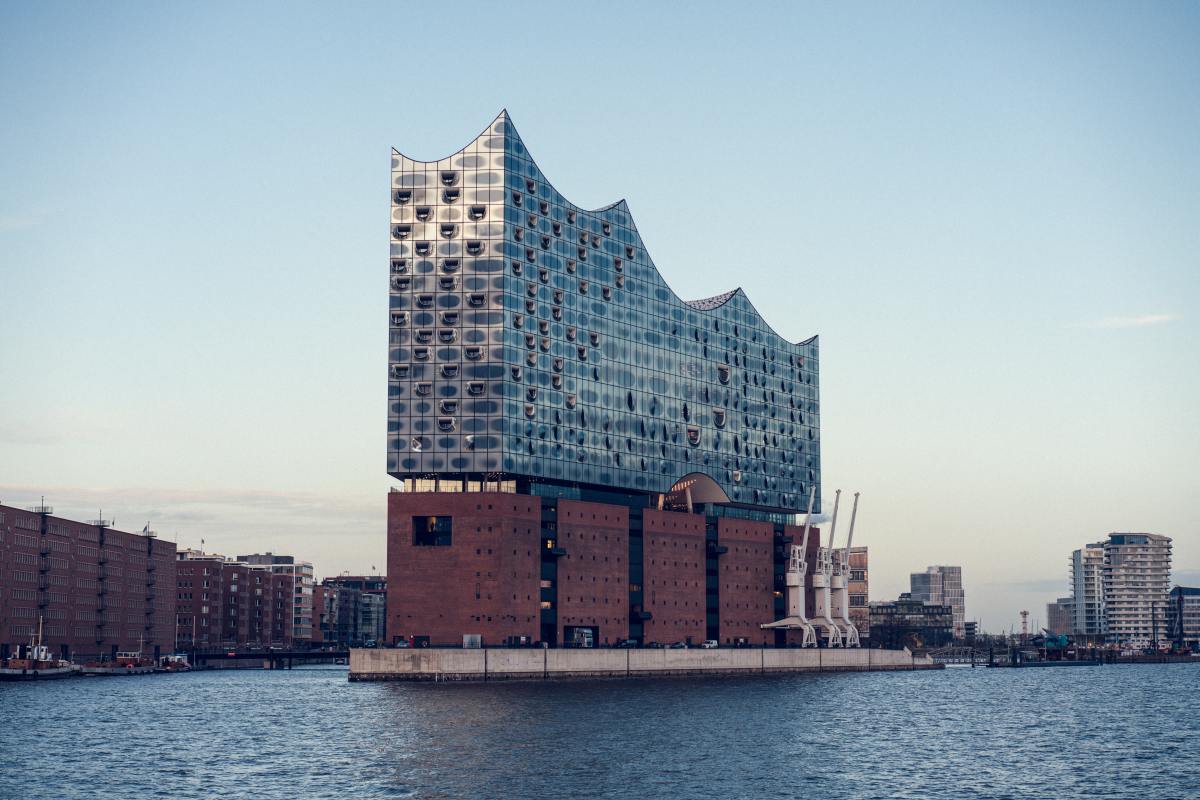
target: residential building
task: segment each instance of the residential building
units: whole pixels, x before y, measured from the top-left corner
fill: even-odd
[[[178,554],[177,577],[176,642],[181,649],[205,649],[291,647],[297,643],[293,633],[293,579],[289,574],[275,573],[261,565],[252,565],[220,555],[185,549]]]
[[[1104,554],[1104,542],[1097,542],[1073,551],[1071,574],[1074,621],[1072,633],[1086,640],[1096,641],[1103,638],[1106,632],[1104,609],[1104,587],[1103,576]]]
[[[495,643],[610,644],[624,640],[783,644],[799,633],[760,627],[785,616],[784,580],[790,549],[804,540],[798,522],[812,491],[821,510],[817,337],[791,343],[774,332],[740,289],[692,302],[677,297],[652,262],[624,201],[591,212],[566,201],[536,166],[504,112],[469,146],[437,162],[419,162],[392,151],[387,470],[401,485],[388,495],[388,637],[423,644],[461,644],[466,635]],[[808,570],[815,568],[819,535],[808,536]]]
[[[1167,637],[1176,648],[1188,648],[1194,651],[1200,648],[1200,587],[1190,587],[1176,586],[1169,592],[1167,611]]]
[[[239,555],[237,560],[248,565],[262,567],[274,574],[290,577],[292,614],[292,623],[291,638],[295,641],[311,641],[313,634],[313,596],[314,574],[313,566],[310,562],[298,561],[292,556],[275,554],[269,552],[261,554]]]
[[[909,593],[903,593],[896,601],[870,602],[871,645],[892,649],[906,647],[912,650],[933,649],[951,644],[954,639],[954,609],[947,604],[927,602],[916,598]]]
[[[1132,647],[1158,646],[1167,643],[1166,615],[1171,563],[1171,537],[1146,533],[1110,533],[1103,545],[1103,579],[1106,637],[1108,641]]]
[[[870,629],[868,550],[866,546],[850,547],[849,556],[850,573],[848,583],[849,615],[863,640],[869,637]]]
[[[913,599],[933,604],[950,606],[953,611],[953,630],[955,639],[963,639],[965,635],[965,601],[963,588],[961,566],[931,566],[921,573],[911,573],[910,578],[910,593]]]
[[[157,657],[173,648],[174,601],[170,589],[175,583],[175,544],[158,539],[147,525],[141,534],[119,531],[107,520],[80,522],[53,515],[53,509],[41,503],[29,509],[0,505],[0,658],[15,654],[19,646],[29,644],[41,621],[43,643],[59,656],[79,661],[113,657],[118,652],[139,651]]]
[[[1070,597],[1058,598],[1055,602],[1047,604],[1047,622],[1046,629],[1055,636],[1068,635],[1073,634],[1074,622],[1074,600]]]
[[[343,647],[385,642],[387,580],[382,576],[355,576],[343,575],[324,579],[322,586],[327,598],[326,611],[328,618],[328,641]]]

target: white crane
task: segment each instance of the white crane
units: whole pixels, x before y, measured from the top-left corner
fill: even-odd
[[[841,630],[832,618],[830,585],[833,577],[833,547],[841,489],[835,491],[835,501],[831,522],[829,547],[818,547],[816,568],[813,573],[812,582],[814,593],[814,612],[813,625],[824,630],[828,647],[837,647],[843,645],[843,640]]]
[[[859,633],[849,617],[849,595],[848,591],[849,575],[849,556],[855,525],[857,507],[860,493],[855,492],[849,532],[846,546],[840,550],[833,550],[832,533],[830,543],[833,559],[833,567],[831,581],[832,603],[831,610],[833,618],[840,623],[844,631],[844,647],[860,647]]]
[[[805,616],[805,578],[807,571],[806,554],[809,531],[809,525],[815,500],[815,486],[811,491],[804,523],[802,542],[800,546],[792,544],[787,570],[785,575],[786,587],[787,617],[774,622],[761,625],[761,629],[797,629],[801,631],[801,647],[817,647],[817,639],[815,629]]]

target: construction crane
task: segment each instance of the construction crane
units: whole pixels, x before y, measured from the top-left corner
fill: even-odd
[[[788,566],[785,574],[786,590],[787,616],[774,622],[760,625],[761,629],[793,629],[801,631],[801,647],[817,647],[817,639],[814,627],[807,619],[805,613],[805,578],[807,571],[806,553],[810,521],[815,500],[815,485],[811,490],[803,528],[802,544],[798,546],[794,544],[791,547]]]
[[[849,598],[848,585],[850,576],[849,557],[855,526],[857,508],[860,493],[855,492],[850,525],[846,546],[840,550],[834,549],[833,532],[831,531],[830,547],[833,557],[831,584],[832,617],[840,624],[844,632],[844,647],[860,647],[859,632],[849,617]]]

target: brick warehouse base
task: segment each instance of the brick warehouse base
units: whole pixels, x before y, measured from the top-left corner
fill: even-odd
[[[943,668],[927,656],[916,656],[907,650],[857,649],[769,649],[688,650],[649,649],[602,650],[604,649],[355,649],[350,652],[349,681],[477,681],[725,675],[743,675],[806,672],[919,670]]]
[[[782,632],[761,630],[761,624],[783,617],[782,584],[787,544],[801,539],[801,526],[637,507],[648,499],[630,497],[631,505],[515,493],[393,492],[388,494],[388,642],[462,647],[465,636],[477,636],[484,647],[545,642],[553,647],[565,644],[614,645],[630,638],[645,644],[717,640],[723,645],[780,646],[791,641]],[[815,566],[818,535],[809,536],[809,564]],[[805,604],[810,616],[813,609],[811,590]]]

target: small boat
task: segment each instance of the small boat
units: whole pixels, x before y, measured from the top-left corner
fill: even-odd
[[[86,676],[105,676],[150,674],[156,672],[156,666],[153,658],[143,655],[141,651],[141,645],[139,641],[139,651],[117,652],[113,661],[109,661],[102,659],[97,662],[88,662],[83,665],[82,674]]]
[[[192,668],[185,654],[169,654],[161,657],[158,667],[159,671],[172,673],[190,671]]]
[[[79,667],[69,661],[52,657],[49,648],[42,644],[42,619],[40,616],[36,641],[32,637],[23,657],[8,658],[0,668],[0,680],[6,681],[25,680],[39,680],[71,677],[79,673]]]

